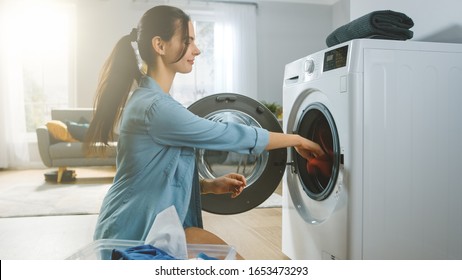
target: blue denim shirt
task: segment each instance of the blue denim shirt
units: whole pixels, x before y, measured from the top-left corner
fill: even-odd
[[[269,142],[269,132],[264,129],[232,123],[215,122],[196,116],[169,95],[163,92],[157,83],[150,77],[143,77],[138,88],[134,92],[126,104],[121,119],[117,158],[117,169],[114,181],[103,202],[94,235],[95,239],[109,238],[114,239],[144,240],[157,214],[171,205],[175,206],[184,227],[193,226],[202,227],[199,181],[195,165],[195,148],[203,148],[211,150],[231,151],[248,154],[260,154]]]

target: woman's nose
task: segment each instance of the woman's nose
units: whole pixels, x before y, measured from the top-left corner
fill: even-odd
[[[194,46],[194,48],[193,55],[197,56],[201,54],[201,53],[200,49],[196,46]]]

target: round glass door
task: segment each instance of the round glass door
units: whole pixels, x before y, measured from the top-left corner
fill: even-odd
[[[202,178],[216,178],[231,173],[238,173],[244,175],[246,178],[248,186],[252,186],[256,182],[263,172],[268,162],[268,152],[266,151],[259,155],[245,155],[232,152],[220,151],[215,151],[200,149],[197,154],[199,176]],[[221,111],[214,112],[204,117],[207,119],[219,122],[232,122],[250,126],[261,127],[259,123],[249,115],[243,112],[234,110],[219,110]]]
[[[338,176],[340,161],[340,150],[339,139],[334,121],[327,108],[322,103],[311,103],[304,111],[298,124],[296,133],[319,144],[323,149],[325,154],[319,157],[307,159],[303,158],[292,148],[292,155],[295,161],[295,165],[298,176],[303,185],[303,189],[310,198],[319,201],[323,200],[328,197],[334,188]]]
[[[281,149],[266,151],[259,155],[245,155],[232,152],[198,149],[196,154],[198,171],[201,178],[216,178],[231,173],[239,173],[246,177],[247,185],[242,194],[233,199],[229,194],[218,195],[212,194],[205,194],[201,196],[203,210],[218,214],[235,214],[247,211],[254,208],[262,203],[272,194],[279,184],[283,175],[287,159],[287,149]],[[232,122],[244,125],[259,127],[276,132],[283,132],[274,115],[263,105],[257,101],[242,95],[223,93],[206,97],[192,104],[188,109],[197,115],[218,122]]]

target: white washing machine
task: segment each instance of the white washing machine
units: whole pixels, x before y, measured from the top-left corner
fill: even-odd
[[[302,58],[286,65],[283,86],[284,131],[298,134],[321,143],[328,156],[320,160],[305,160],[292,150],[287,151],[289,164],[283,178],[282,250],[290,259],[462,259],[462,182],[460,174],[462,170],[462,45],[408,41],[396,41],[361,39],[344,43]]]

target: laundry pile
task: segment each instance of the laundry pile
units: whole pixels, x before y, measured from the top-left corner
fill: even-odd
[[[327,46],[330,47],[340,43],[355,39],[367,38],[376,39],[405,40],[413,38],[413,31],[409,30],[414,26],[413,20],[405,14],[389,10],[383,10],[381,11],[375,11],[354,20],[349,23],[342,26],[333,31],[326,39]]]

